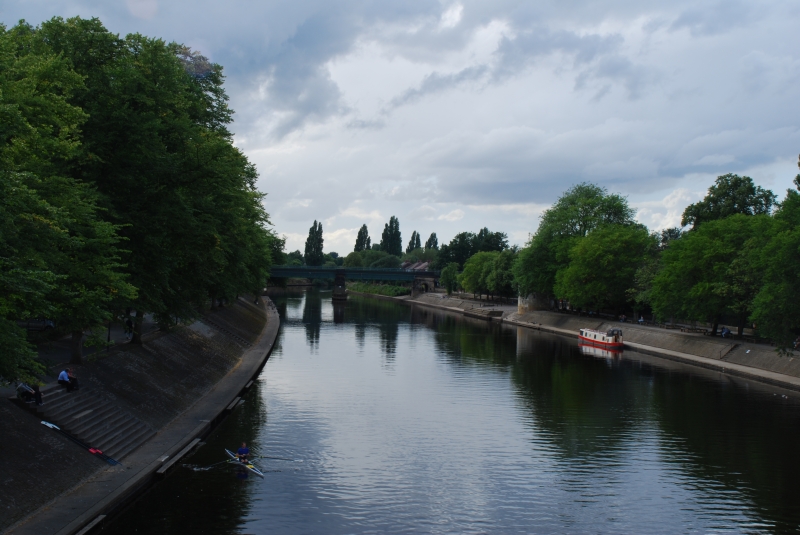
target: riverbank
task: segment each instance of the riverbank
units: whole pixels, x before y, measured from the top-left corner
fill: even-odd
[[[689,364],[794,390],[800,391],[800,355],[796,352],[786,356],[777,355],[774,347],[669,330],[656,327],[627,323],[622,325],[624,331],[625,347],[640,352],[675,361]],[[429,293],[414,297],[406,296],[396,298],[374,295],[374,297],[449,311],[468,316],[576,338],[580,328],[603,330],[613,327],[620,327],[619,323],[547,311],[538,311],[519,314],[516,306],[483,302]]]
[[[14,535],[52,533],[67,535],[80,532],[90,524],[94,527],[148,486],[211,431],[237,404],[242,393],[248,389],[266,361],[277,336],[280,319],[268,298],[257,305],[250,300],[241,298],[228,307],[212,311],[191,325],[168,334],[156,333],[140,347],[127,345],[81,367],[78,371],[86,390],[123,409],[129,415],[146,423],[156,432],[147,442],[121,460],[123,465],[110,466],[40,424],[38,419],[9,403],[0,410],[0,428],[3,432],[3,451],[0,467],[3,471],[1,528],[9,527],[6,533]]]

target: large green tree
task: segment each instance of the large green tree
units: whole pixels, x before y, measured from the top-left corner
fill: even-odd
[[[403,254],[402,243],[402,239],[400,230],[399,221],[395,216],[391,216],[389,222],[385,224],[380,245],[380,250],[392,255],[399,257]]]
[[[426,241],[424,246],[426,251],[429,250],[438,250],[439,246],[438,243],[438,239],[436,234],[434,231],[429,237]]]
[[[304,259],[306,264],[310,266],[322,266],[324,261],[323,244],[324,244],[322,223],[315,220],[309,230],[308,236],[305,243],[305,250]]]
[[[94,189],[68,175],[81,153],[80,128],[87,115],[70,101],[83,87],[83,81],[66,59],[42,44],[34,28],[23,22],[9,31],[0,28],[0,176],[3,188],[2,230],[0,237],[3,295],[0,299],[0,337],[11,337],[0,341],[7,361],[0,364],[0,375],[7,378],[21,376],[29,379],[36,368],[24,336],[9,320],[44,314],[73,335],[72,363],[81,362],[84,331],[111,319],[111,302],[128,301],[136,296],[135,288],[128,284],[120,260],[118,226],[103,221],[97,206],[98,196]]]
[[[495,259],[500,253],[496,251],[492,252],[479,252],[468,259],[465,263],[463,271],[459,277],[459,284],[467,291],[479,295],[490,293],[489,284],[489,276],[491,275]]]
[[[520,252],[513,268],[516,282],[522,295],[526,295],[532,292],[553,295],[557,272],[567,266],[570,262],[569,253],[576,239],[581,238],[600,226],[609,224],[624,225],[633,225],[634,210],[629,207],[626,198],[616,194],[609,194],[605,188],[590,183],[581,183],[569,189],[558,199],[554,205],[543,213],[536,233]]]
[[[354,248],[354,252],[362,252],[360,251],[371,249],[371,241],[368,230],[367,225],[363,224],[359,230],[357,236]]]
[[[413,231],[410,239],[405,251],[407,254],[416,249],[421,249],[421,240],[419,235],[417,231]]]
[[[257,291],[267,280],[273,237],[263,205],[263,195],[254,188],[258,173],[234,145],[227,127],[233,115],[227,104],[221,67],[183,46],[135,34],[122,38],[107,31],[97,19],[51,19],[33,31],[39,46],[46,47],[68,60],[75,71],[83,77],[84,87],[69,100],[88,114],[81,133],[81,152],[70,172],[73,177],[96,186],[109,221],[119,227],[129,253],[123,258],[130,283],[140,290],[132,304],[137,309],[134,342],[140,342],[140,326],[144,312],[152,312],[162,325],[193,317],[206,300],[230,298],[243,291]]]
[[[751,177],[727,174],[718,177],[703,200],[686,207],[681,222],[682,226],[691,225],[696,228],[704,222],[721,219],[736,214],[752,215],[769,214],[776,201],[776,196],[772,191],[756,186]]]
[[[507,235],[502,232],[493,232],[484,226],[477,234],[469,232],[463,232],[458,234],[447,244],[443,244],[440,249],[437,259],[437,264],[441,266],[454,262],[460,266],[464,266],[468,259],[479,252],[498,252],[508,248]]]
[[[557,297],[567,299],[573,305],[580,308],[598,310],[612,308],[620,311],[626,306],[629,298],[628,291],[633,284],[635,273],[657,246],[655,237],[649,234],[645,227],[637,225],[604,225],[592,231],[582,238],[575,240],[569,252],[570,264],[557,272],[554,290]]]
[[[753,286],[759,286],[759,282],[745,280],[757,276],[757,271],[748,266],[756,249],[771,239],[777,229],[775,219],[766,215],[748,216],[737,214],[726,218],[707,222],[672,243],[662,254],[662,267],[654,279],[650,296],[654,311],[662,318],[678,318],[713,322],[714,333],[723,314],[734,313],[740,317],[740,326],[750,313],[754,297]]]

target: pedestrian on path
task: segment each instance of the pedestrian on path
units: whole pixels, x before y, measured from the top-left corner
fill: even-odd
[[[130,340],[132,339],[133,329],[133,323],[130,317],[127,317],[124,323],[125,327],[125,333],[126,339]]]

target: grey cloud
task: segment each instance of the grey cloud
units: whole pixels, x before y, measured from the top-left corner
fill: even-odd
[[[732,28],[742,27],[760,17],[753,7],[754,5],[735,0],[723,0],[709,6],[694,7],[684,10],[671,25],[669,29],[674,30],[688,29],[693,36],[709,36],[729,32]]]
[[[623,40],[620,35],[582,35],[569,31],[561,31],[551,32],[543,28],[529,30],[514,38],[504,37],[501,42],[496,52],[499,59],[494,75],[497,79],[516,74],[525,69],[539,58],[556,53],[561,53],[572,57],[575,64],[580,65],[588,63],[599,57],[610,53],[618,49]]]
[[[482,65],[464,68],[456,73],[448,74],[443,74],[435,72],[425,77],[419,87],[409,89],[391,100],[384,111],[387,112],[398,107],[416,102],[427,95],[444,91],[455,87],[467,82],[479,80],[485,76],[489,70],[488,66]]]

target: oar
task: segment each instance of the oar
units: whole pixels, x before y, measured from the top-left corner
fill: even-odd
[[[112,465],[118,465],[123,466],[120,462],[112,458],[105,454],[100,450],[87,445],[76,437],[64,431],[56,425],[46,421],[41,421],[42,424],[52,429],[57,431],[78,445]]]
[[[261,458],[270,459],[287,461],[292,462],[304,462],[301,460],[292,459],[279,457],[269,456],[259,455],[256,457]]]

